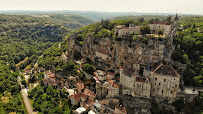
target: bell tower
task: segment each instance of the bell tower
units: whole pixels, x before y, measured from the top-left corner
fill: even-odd
[[[177,27],[178,27],[178,23],[179,19],[178,20],[178,16],[177,13],[174,19],[174,26]]]

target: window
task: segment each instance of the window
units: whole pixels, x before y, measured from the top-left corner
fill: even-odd
[[[173,91],[170,92],[173,93]]]
[[[166,82],[166,79],[164,79],[164,82]]]
[[[155,78],[155,81],[157,81],[157,78]]]
[[[161,85],[161,83],[158,84]]]
[[[162,95],[164,92],[164,90],[162,90]]]
[[[156,83],[155,84],[156,86]]]

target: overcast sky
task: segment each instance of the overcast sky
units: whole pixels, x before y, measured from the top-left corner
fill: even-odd
[[[203,16],[203,0],[0,0],[0,10],[69,10],[90,11],[99,11],[120,12],[136,12],[155,13],[177,13],[198,14],[202,14]]]

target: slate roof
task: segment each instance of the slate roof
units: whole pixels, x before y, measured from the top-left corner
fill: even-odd
[[[150,24],[159,24],[170,25],[172,23],[168,21],[151,21]]]
[[[163,75],[170,75],[175,77],[179,77],[180,79],[180,76],[171,65],[164,65],[162,64],[158,66],[152,73],[155,73]]]

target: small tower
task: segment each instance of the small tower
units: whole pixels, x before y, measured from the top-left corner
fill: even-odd
[[[174,26],[177,27],[178,27],[178,23],[179,19],[178,20],[178,15],[176,13],[176,17],[174,19]]]

